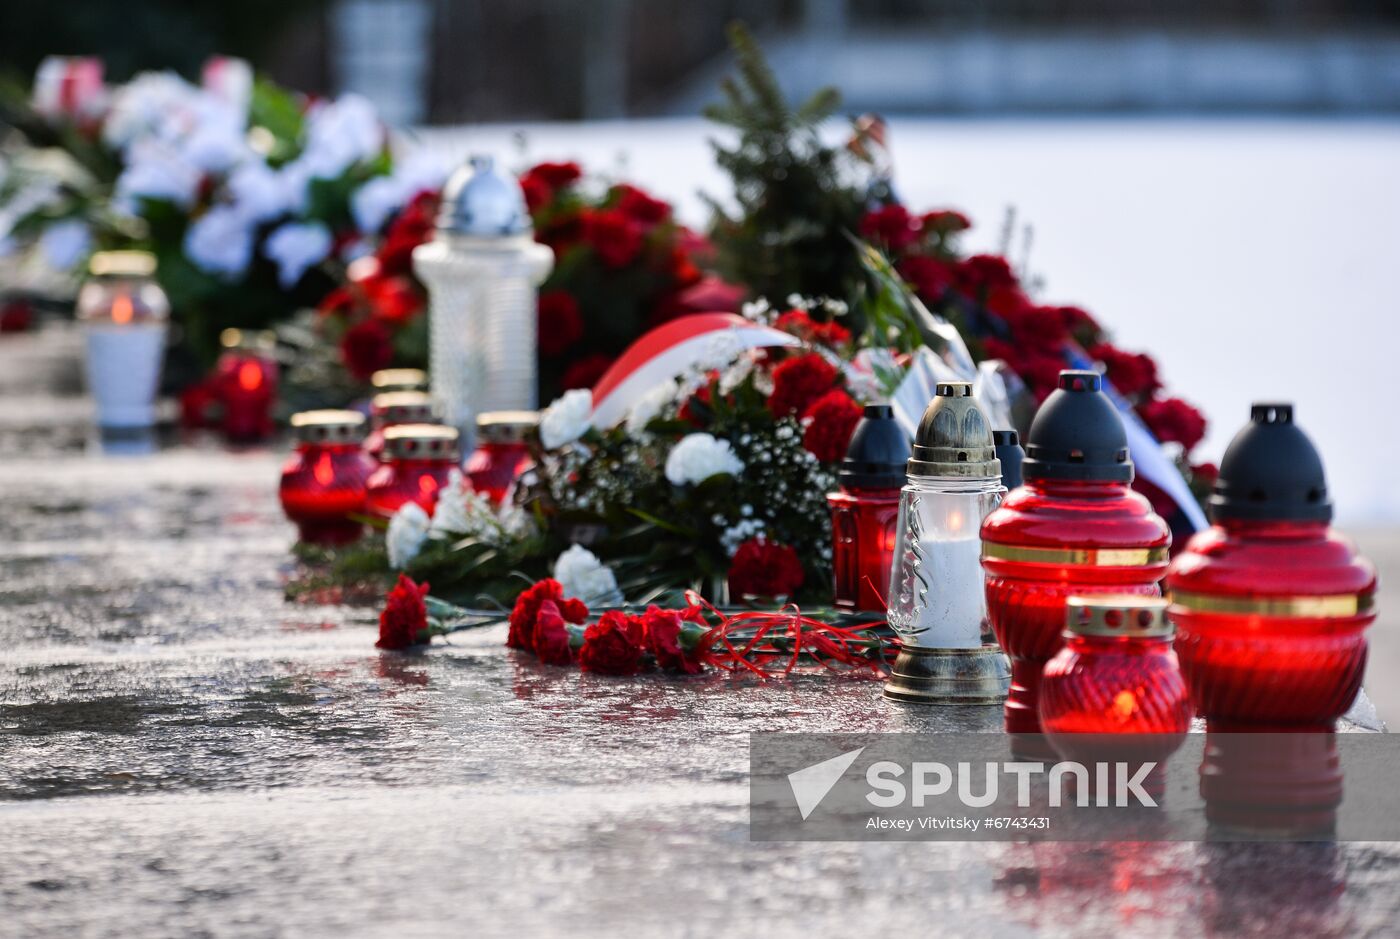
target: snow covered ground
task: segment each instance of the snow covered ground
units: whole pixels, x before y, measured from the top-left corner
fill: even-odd
[[[911,208],[959,207],[978,223],[968,246],[995,251],[1008,205],[1035,228],[1029,266],[1044,279],[1043,300],[1081,303],[1113,330],[1121,346],[1153,351],[1172,391],[1204,407],[1213,423],[1200,455],[1217,460],[1254,399],[1294,400],[1299,421],[1322,447],[1342,524],[1362,526],[1400,522],[1400,488],[1392,484],[1400,458],[1397,376],[1400,341],[1400,121],[1313,119],[1040,119],[976,120],[895,118],[890,126],[898,189]],[[701,225],[706,215],[698,191],[724,196],[728,190],[704,143],[714,129],[700,120],[467,127],[424,131],[424,141],[454,157],[486,150],[511,163],[577,157],[591,169],[628,176],[674,201],[685,220]]]

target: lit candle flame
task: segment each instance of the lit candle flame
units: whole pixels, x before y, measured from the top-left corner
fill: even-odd
[[[259,363],[253,360],[248,360],[240,365],[237,374],[239,386],[246,391],[255,391],[263,384],[263,376],[262,369]]]
[[[334,480],[334,470],[332,464],[330,453],[322,453],[314,467],[313,472],[314,477],[318,483],[324,486],[329,486]]]
[[[1130,690],[1123,690],[1114,696],[1112,706],[1113,715],[1121,721],[1125,721],[1132,717],[1137,709],[1137,702],[1135,694]]]
[[[419,478],[419,483],[420,491],[425,495],[431,495],[436,492],[438,485],[435,479],[430,476],[424,475]]]
[[[134,305],[129,295],[122,293],[116,296],[112,303],[111,314],[112,321],[116,324],[123,325],[130,323],[134,316]]]

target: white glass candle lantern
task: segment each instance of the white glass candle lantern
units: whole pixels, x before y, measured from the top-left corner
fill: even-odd
[[[454,174],[445,188],[435,238],[414,250],[414,269],[427,285],[430,297],[430,370],[432,390],[447,422],[469,440],[475,428],[475,416],[484,411],[537,409],[537,289],[553,268],[553,251],[533,240],[530,218],[519,184],[495,170],[490,157],[476,157]]]
[[[901,649],[885,689],[886,696],[898,700],[955,704],[994,703],[1006,697],[1010,670],[1003,652],[990,638],[981,564],[980,526],[983,518],[999,505],[1005,492],[990,426],[967,382],[942,382],[922,418],[907,466],[907,483],[902,492],[888,602],[888,620],[900,637]]]
[[[169,301],[154,279],[155,259],[151,254],[135,251],[99,252],[90,259],[90,277],[79,293],[76,312],[85,332],[87,381],[96,404],[97,422],[102,428],[125,429],[152,427],[156,421],[155,402],[168,327]]]

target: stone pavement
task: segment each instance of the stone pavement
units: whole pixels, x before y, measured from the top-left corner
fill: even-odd
[[[750,844],[747,834],[747,734],[761,730],[860,732],[996,728],[997,709],[917,709],[886,704],[871,682],[807,679],[763,685],[720,677],[610,679],[545,667],[503,648],[503,626],[464,635],[422,654],[377,653],[372,610],[289,605],[281,597],[291,537],[274,497],[279,456],[269,452],[227,453],[214,444],[170,443],[150,457],[111,457],[92,452],[72,368],[72,336],[57,332],[0,341],[0,859],[0,936],[681,936],[929,934],[1084,936],[1132,933],[1169,936],[1389,934],[1400,915],[1400,848],[1395,845],[1007,844]]]

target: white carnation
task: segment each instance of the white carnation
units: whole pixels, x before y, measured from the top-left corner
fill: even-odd
[[[208,211],[189,227],[184,240],[185,254],[199,267],[207,272],[235,278],[243,274],[251,261],[253,252],[253,228],[251,222],[233,207],[217,206]]]
[[[297,206],[298,198],[290,189],[288,177],[272,169],[260,160],[251,160],[238,167],[228,179],[227,186],[237,208],[244,216],[256,221],[267,221],[290,212]]]
[[[654,419],[675,402],[677,395],[677,388],[674,382],[669,380],[654,387],[639,397],[628,413],[626,427],[629,433],[635,436],[643,432],[647,424]]]
[[[377,232],[384,224],[391,214],[403,205],[405,200],[404,190],[399,181],[389,176],[380,176],[369,180],[351,195],[351,210],[360,231],[367,233]]]
[[[400,571],[419,554],[428,536],[431,524],[428,514],[416,502],[408,501],[391,517],[386,536],[386,546],[391,567]]]
[[[461,472],[455,469],[450,474],[446,487],[440,492],[431,523],[430,533],[433,537],[442,538],[450,536],[480,538],[494,542],[500,531],[490,500],[473,490],[466,483]]]
[[[577,598],[589,605],[616,605],[624,601],[614,574],[595,554],[575,543],[558,557],[553,568],[553,577],[562,585],[564,596]]]
[[[130,149],[127,163],[116,183],[115,200],[131,214],[136,214],[135,204],[138,199],[168,200],[182,207],[188,207],[194,200],[202,180],[202,173],[171,148],[154,141],[145,141]]]
[[[591,389],[575,389],[566,392],[549,406],[541,417],[540,426],[541,443],[546,450],[553,450],[574,442],[591,428],[593,406]]]
[[[264,244],[264,253],[277,264],[279,284],[285,289],[289,289],[297,284],[308,268],[325,259],[332,248],[333,240],[329,231],[324,225],[317,223],[289,223],[281,226],[271,233]]]
[[[701,482],[718,475],[736,475],[744,471],[744,464],[735,454],[729,442],[705,433],[693,433],[683,438],[673,447],[666,460],[665,473],[668,480],[675,485]]]
[[[355,94],[347,94],[334,101],[318,106],[308,115],[305,146],[301,157],[312,178],[332,179],[338,177],[354,163],[371,159],[379,154],[384,142],[384,131],[374,107],[367,99]]]

